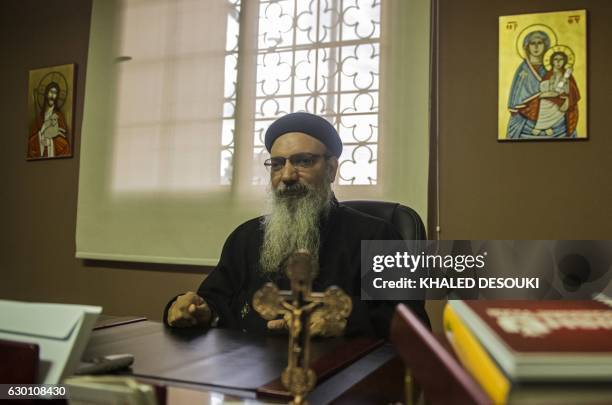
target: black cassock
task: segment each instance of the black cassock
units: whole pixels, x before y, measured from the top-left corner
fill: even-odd
[[[343,205],[334,200],[327,219],[321,224],[321,241],[319,255],[319,273],[313,283],[312,291],[324,291],[327,287],[335,285],[341,288],[352,298],[353,310],[347,321],[346,335],[365,334],[387,337],[391,318],[397,301],[360,301],[360,260],[361,240],[397,240],[402,238],[391,224]],[[289,289],[289,282],[283,271],[273,275],[261,273],[259,264],[260,252],[263,241],[262,216],[245,222],[232,232],[226,241],[218,265],[201,284],[197,292],[204,299],[219,318],[218,326],[245,330],[251,332],[267,332],[266,322],[252,307],[253,294],[267,282],[275,282],[280,289]],[[407,301],[405,302],[429,327],[429,321],[422,301]],[[165,308],[163,320],[167,320],[167,312],[174,299]]]

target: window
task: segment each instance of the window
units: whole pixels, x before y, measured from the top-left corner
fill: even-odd
[[[275,118],[289,112],[308,111],[325,117],[335,125],[344,143],[335,189],[337,198],[382,199],[410,204],[425,218],[428,160],[429,1],[391,0],[93,0],[80,154],[79,195],[77,214],[77,258],[215,265],[226,236],[239,224],[264,212],[268,175],[262,164],[267,156],[263,144],[265,129]]]
[[[240,1],[156,0],[126,0],[121,3],[119,50],[117,80],[118,97],[114,151],[113,189],[118,192],[197,190],[207,190],[231,181],[231,156],[233,151],[234,111],[236,103],[236,95]]]
[[[238,61],[247,61],[247,57],[240,57],[239,40],[240,1],[149,1],[131,0],[124,2],[121,24],[118,112],[113,183],[116,191],[212,189],[232,182],[235,147],[253,148],[252,161],[244,164],[251,167],[252,184],[265,185],[269,180],[262,161],[268,157],[262,142],[265,130],[275,118],[290,112],[307,111],[323,116],[335,125],[342,138],[345,148],[339,167],[338,185],[376,185],[377,179],[380,29],[380,4],[369,0],[259,1],[259,7],[248,8],[246,18],[259,19],[255,65],[242,68],[256,71],[255,98],[249,98],[250,90],[243,91],[241,103],[249,112],[253,123],[251,139],[235,137],[238,77]]]

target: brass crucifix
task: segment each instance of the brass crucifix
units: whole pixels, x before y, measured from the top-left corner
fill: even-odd
[[[331,330],[344,327],[347,318],[352,310],[352,303],[350,297],[339,288],[335,286],[328,287],[324,293],[311,292],[312,283],[318,272],[317,265],[310,254],[304,250],[300,250],[292,255],[287,261],[286,273],[290,281],[291,291],[281,291],[274,283],[268,283],[255,293],[253,299],[253,307],[265,320],[273,320],[282,314],[288,321],[289,336],[288,355],[288,364],[281,376],[281,381],[294,397],[293,404],[304,404],[306,395],[314,388],[316,381],[316,376],[313,370],[309,368],[310,354],[310,319],[315,312],[321,317]]]

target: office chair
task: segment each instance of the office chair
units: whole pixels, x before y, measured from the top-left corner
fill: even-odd
[[[423,223],[419,215],[412,208],[396,203],[379,201],[359,200],[343,201],[342,203],[347,206],[361,212],[384,220],[392,224],[400,234],[404,240],[426,240],[426,231]],[[412,404],[416,403],[421,394],[421,387],[413,379],[412,372],[409,367],[409,364],[405,363],[406,366],[404,382],[405,398],[407,404]],[[424,307],[416,312],[414,307],[409,315],[418,317],[424,324],[424,329],[431,329],[429,319]],[[401,348],[406,342],[402,339],[398,340],[397,328],[394,328],[392,338],[396,347],[400,347],[399,353],[404,354]],[[405,306],[401,306],[404,311],[410,312]],[[416,340],[411,337],[408,341],[414,342]],[[393,321],[394,327],[398,320]]]
[[[380,201],[362,200],[354,200],[350,201],[343,201],[342,204],[366,214],[382,219],[392,224],[400,234],[403,240],[426,240],[426,231],[423,223],[419,215],[412,209],[398,203]],[[431,329],[430,322],[424,306],[420,307],[409,305],[410,307],[429,329]]]
[[[426,240],[426,231],[423,223],[418,213],[411,208],[397,203],[380,201],[366,200],[352,200],[348,201],[343,201],[342,204],[366,214],[382,219],[392,224],[400,234],[404,240]]]

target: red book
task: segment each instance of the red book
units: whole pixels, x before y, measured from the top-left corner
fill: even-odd
[[[602,301],[465,301],[456,300],[448,302],[456,313],[506,374],[512,379],[524,381],[534,380],[541,381],[611,380],[612,376],[612,306]]]

